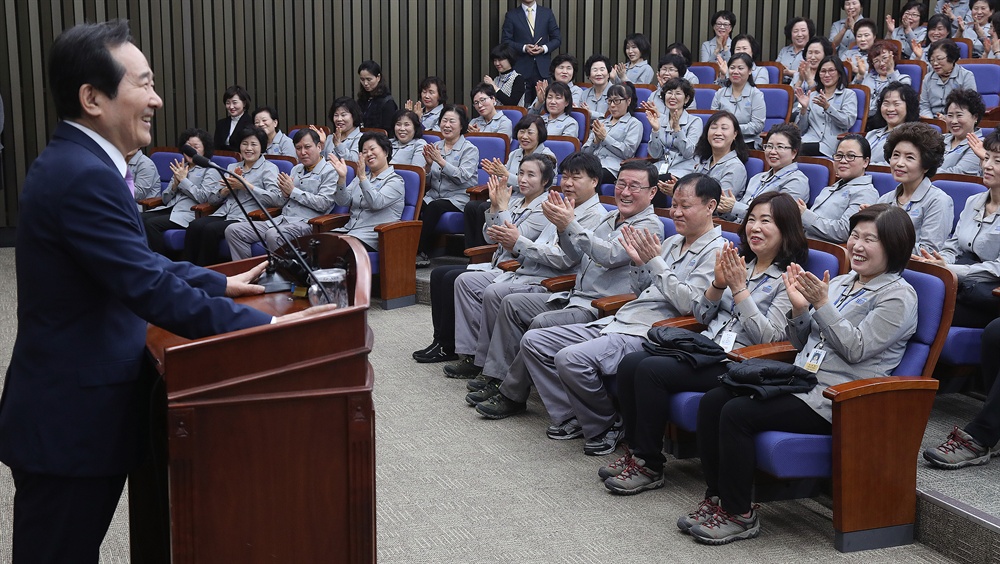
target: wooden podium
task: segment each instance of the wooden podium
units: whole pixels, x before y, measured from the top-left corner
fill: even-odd
[[[356,239],[323,233],[299,239],[305,248],[310,240],[319,240],[316,256],[320,268],[331,268],[338,257],[346,259],[351,307],[291,323],[258,327],[196,340],[185,339],[156,327],[149,328],[147,345],[161,377],[152,395],[151,461],[129,478],[132,563],[375,562],[375,543],[373,370],[367,359],[374,339],[367,322],[371,282],[367,253]],[[309,307],[307,300],[282,292],[238,300],[275,316]],[[243,272],[261,260],[257,258],[213,267],[228,275]]]

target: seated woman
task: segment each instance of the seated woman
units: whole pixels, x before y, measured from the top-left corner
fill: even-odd
[[[892,82],[883,89],[877,101],[879,112],[876,118],[868,121],[875,127],[867,133],[866,138],[871,148],[872,155],[870,164],[888,166],[888,156],[885,155],[884,146],[889,135],[895,128],[904,123],[919,122],[919,100],[917,92],[910,85],[897,82]],[[880,122],[885,125],[879,126]]]
[[[495,88],[495,96],[501,105],[512,106],[524,106],[525,80],[513,67],[517,59],[517,54],[509,45],[501,44],[492,48],[490,52],[491,61],[499,74],[495,79],[487,75],[483,77],[483,83]]]
[[[544,112],[545,97],[548,87],[556,82],[564,84],[571,91],[570,106],[583,107],[583,89],[573,83],[578,64],[577,59],[572,55],[564,53],[554,57],[550,65],[550,71],[553,81],[541,80],[535,83],[536,97],[532,104],[528,109],[529,113],[540,113]]]
[[[607,100],[609,107],[609,116],[591,121],[591,133],[582,148],[583,152],[595,154],[601,161],[603,169],[602,183],[615,184],[622,161],[634,157],[642,138],[642,124],[633,115],[636,108],[633,88],[629,85],[614,85],[608,88]]]
[[[867,59],[869,51],[874,44],[878,35],[877,23],[873,19],[864,18],[857,21],[854,26],[854,32],[856,39],[856,45],[850,48],[842,54],[841,59],[845,64],[850,64],[856,72],[858,68],[856,62],[862,59]]]
[[[294,145],[291,139],[279,129],[278,114],[276,110],[268,106],[263,106],[254,110],[253,114],[254,126],[264,131],[267,137],[267,142],[264,155],[279,155],[292,157],[296,156]]]
[[[603,118],[608,109],[607,93],[610,83],[610,70],[611,64],[608,58],[600,54],[595,54],[588,58],[584,66],[586,75],[592,86],[583,91],[580,106],[588,109],[592,120]]]
[[[678,519],[677,526],[699,542],[716,545],[758,536],[760,528],[759,517],[750,500],[755,471],[754,435],[767,430],[828,435],[832,433],[832,401],[823,397],[825,387],[859,379],[886,376],[899,364],[910,336],[915,332],[917,323],[917,293],[899,274],[905,269],[915,237],[904,211],[878,204],[850,217],[851,236],[847,243],[852,272],[833,278],[820,279],[793,263],[783,277],[792,309],[786,325],[791,342],[799,352],[793,364],[802,367],[818,354],[822,360],[816,371],[817,385],[807,393],[777,395],[766,399],[735,394],[723,386],[706,393],[699,406],[697,442],[707,488],[704,500],[695,511]]]
[[[158,197],[162,187],[155,163],[138,148],[125,156],[127,168],[131,175],[133,194],[138,210],[142,212],[142,207],[138,202],[145,199]]]
[[[871,177],[864,173],[871,160],[871,148],[866,139],[858,134],[852,133],[845,136],[839,143],[833,157],[835,171],[839,180],[831,186],[825,187],[816,197],[811,208],[807,207],[806,200],[797,200],[807,237],[844,245],[850,233],[849,218],[859,211],[862,205],[870,205],[875,203],[879,196],[878,192],[873,185]]]
[[[483,82],[474,87],[470,94],[472,101],[472,107],[480,114],[469,122],[469,132],[501,133],[510,137],[512,133],[512,124],[509,118],[502,112],[496,109],[497,102],[496,93],[493,86]]]
[[[840,0],[841,9],[845,12],[845,18],[838,20],[832,24],[828,36],[829,40],[836,51],[837,57],[841,59],[855,41],[854,29],[855,23],[864,18],[862,11],[862,6],[860,0]]]
[[[360,87],[356,96],[357,102],[362,111],[360,123],[365,128],[376,128],[391,132],[394,124],[394,117],[398,108],[397,103],[393,98],[388,86],[387,81],[383,78],[381,66],[373,60],[364,60],[357,69]]]
[[[662,95],[661,103],[667,110],[661,113],[649,100],[642,105],[651,127],[651,133],[648,150],[650,157],[657,159],[655,163],[661,182],[680,178],[692,172],[696,164],[695,149],[703,131],[702,119],[689,115],[686,109],[694,99],[694,89],[684,78],[670,78],[661,88]],[[666,207],[666,192],[658,192],[653,200],[654,207]]]
[[[642,33],[634,33],[626,36],[623,45],[623,52],[626,56],[627,62],[616,64],[611,73],[611,78],[616,83],[631,82],[635,84],[651,84],[654,76],[653,70],[649,62],[651,54],[651,46],[649,41]]]
[[[751,73],[753,62],[752,58],[747,53],[738,53],[733,55],[728,64],[728,85],[716,91],[710,109],[727,111],[736,116],[744,142],[750,148],[758,147],[759,142],[759,135],[763,129],[767,111],[763,94],[755,85]]]
[[[789,83],[804,59],[806,45],[810,38],[815,37],[815,24],[811,19],[799,16],[793,18],[785,25],[784,32],[788,44],[780,49],[775,60],[784,66],[783,77],[783,83]]]
[[[760,60],[760,45],[753,35],[745,34],[739,34],[733,40],[733,54],[744,53],[751,57],[751,63],[749,75],[754,85],[766,84],[770,82],[768,71],[766,68],[757,66],[756,62]],[[719,73],[716,82],[721,86],[726,87],[731,81],[729,75],[728,64],[727,60],[718,57],[716,62],[719,69]]]
[[[934,14],[927,22],[925,37],[922,41],[911,41],[911,59],[917,60],[921,60],[930,65],[929,58],[929,46],[938,41],[948,39],[952,37],[952,18],[944,14]]]
[[[863,85],[869,88],[870,94],[869,117],[874,116],[878,110],[878,101],[882,92],[890,83],[897,82],[908,85],[912,83],[909,75],[900,73],[895,67],[898,56],[895,45],[885,41],[876,41],[874,45],[869,49],[866,57],[859,57],[853,62],[855,71],[853,83]]]
[[[971,41],[973,49],[970,57],[981,58],[985,52],[985,45],[990,43],[991,18],[994,12],[992,0],[971,0],[969,15],[971,19],[960,18],[956,20],[958,27],[958,35]]]
[[[986,108],[981,96],[978,92],[961,88],[952,91],[946,99],[945,121],[948,127],[943,139],[945,150],[944,159],[937,173],[961,174],[979,176],[981,172],[980,159],[970,144],[970,137],[981,138],[983,133],[979,128],[980,123],[985,116]]]
[[[423,152],[427,142],[422,138],[423,128],[418,116],[410,110],[404,109],[397,111],[393,119],[393,131],[395,136],[392,140],[391,160],[389,164],[401,164],[423,167],[427,164]]]
[[[443,80],[435,75],[424,78],[417,87],[420,94],[420,100],[416,103],[408,99],[404,105],[405,109],[412,111],[419,117],[424,130],[437,130],[439,121],[445,104],[447,104],[447,89]]]
[[[518,171],[518,194],[500,177],[491,175],[489,184],[490,204],[487,224],[483,227],[486,241],[495,243],[494,235],[500,236],[495,230],[509,224],[517,228],[522,236],[534,241],[550,223],[543,215],[541,205],[554,178],[554,160],[546,155],[536,154],[527,156]],[[431,274],[431,293],[432,317],[434,328],[433,340],[430,345],[413,353],[413,358],[419,363],[445,362],[458,359],[455,349],[456,309],[456,282],[463,273],[469,277],[466,282],[472,282],[484,288],[503,272],[496,266],[501,262],[516,258],[512,250],[499,244],[490,263],[470,266],[464,265],[446,265],[435,268]]]
[[[170,182],[160,195],[163,201],[164,206],[145,212],[141,215],[150,249],[164,255],[168,255],[168,250],[165,245],[163,235],[167,230],[186,229],[196,214],[191,207],[208,201],[210,193],[217,189],[220,176],[215,170],[195,165],[191,157],[183,155],[182,160],[173,162],[170,166],[173,176]],[[190,145],[199,155],[211,158],[213,153],[213,142],[207,131],[195,127],[184,131],[178,136],[177,144],[179,151],[186,145]]]
[[[693,60],[693,56],[689,48],[684,43],[676,42],[667,46],[666,50],[666,54],[673,54],[681,56],[685,60],[686,71],[681,77],[687,80],[693,85],[699,84],[699,79],[690,69]]]
[[[461,212],[470,199],[466,190],[476,185],[478,175],[479,149],[465,138],[469,120],[463,109],[454,105],[446,105],[441,113],[440,127],[443,139],[433,144],[427,144],[422,151],[426,161],[425,170],[427,174],[424,204],[421,214],[422,227],[417,259],[418,267],[429,266],[427,254],[436,238],[435,229],[442,215],[447,212]]]
[[[673,53],[669,53],[660,57],[658,64],[658,69],[656,77],[657,83],[657,89],[652,92],[647,100],[643,102],[643,108],[646,101],[652,103],[660,114],[667,113],[663,97],[665,84],[672,79],[677,78],[683,78],[688,72],[685,60],[682,56]],[[684,107],[688,109],[697,109],[694,99],[692,87],[691,103]],[[689,86],[694,83],[688,82]]]
[[[782,123],[774,126],[769,132],[763,147],[765,162],[769,169],[755,175],[748,181],[746,189],[741,192],[732,191],[733,196],[724,193],[717,208],[720,217],[725,220],[735,222],[742,222],[750,208],[750,204],[763,194],[777,192],[788,194],[794,203],[797,199],[808,201],[810,194],[809,180],[799,169],[796,160],[801,144],[801,136],[797,127],[792,124]]]
[[[238,151],[238,142],[232,142],[230,138],[233,133],[253,126],[253,118],[248,112],[251,98],[246,89],[238,85],[233,85],[225,90],[222,99],[226,109],[226,117],[219,119],[216,125],[213,141],[214,147],[218,150]]]
[[[990,43],[989,48],[986,49],[985,58],[992,59],[996,59],[1000,58],[1000,37],[998,37],[998,32],[1000,32],[1000,11],[995,11],[993,15],[990,19],[990,30],[989,34],[990,38]]]
[[[332,164],[338,175],[337,186],[333,199],[337,205],[350,207],[350,218],[345,226],[332,231],[349,234],[359,239],[368,251],[378,251],[378,235],[374,230],[375,226],[399,220],[404,208],[405,183],[388,162],[393,148],[388,138],[380,132],[367,132],[361,136],[361,159],[355,166],[355,176],[350,185],[346,185],[347,165],[343,160],[333,157]]]
[[[229,165],[228,170],[241,177],[247,186],[237,180],[227,177],[220,179],[215,186],[203,185],[203,190],[208,191],[207,203],[220,206],[211,215],[192,220],[186,231],[182,259],[200,266],[205,266],[221,262],[222,258],[219,253],[220,242],[224,240],[226,227],[230,224],[248,220],[245,214],[261,208],[247,191],[251,189],[265,207],[281,207],[286,201],[278,186],[279,167],[263,158],[262,153],[266,140],[265,132],[256,128],[249,128],[233,134],[230,140],[238,144],[242,161]]]
[[[815,88],[818,83],[818,71],[820,63],[827,57],[833,56],[834,50],[829,41],[822,37],[813,37],[806,43],[804,58],[795,72],[790,83],[792,88],[801,88],[804,92]],[[797,105],[792,115],[797,115],[798,111]]]
[[[693,310],[696,320],[707,327],[701,334],[711,339],[726,350],[787,339],[786,316],[792,308],[780,277],[791,263],[803,264],[807,258],[808,248],[795,202],[789,195],[769,191],[752,202],[739,230],[741,245],[739,252],[730,242],[717,252],[713,281],[703,294],[697,297]],[[618,367],[617,375],[619,404],[627,441],[624,455],[597,472],[611,493],[632,494],[662,486],[665,457],[662,452],[664,431],[668,420],[670,395],[685,391],[706,392],[719,386],[719,376],[726,373],[728,362],[720,362],[696,368],[678,357],[653,355],[643,350],[625,355]]]
[[[900,10],[898,23],[890,14],[886,15],[885,20],[886,38],[899,41],[901,45],[903,58],[910,59],[913,53],[912,44],[923,41],[927,33],[927,28],[924,24],[927,9],[923,1],[917,0],[910,0],[904,4]]]
[[[526,157],[535,154],[549,155],[555,161],[555,155],[544,144],[548,137],[546,125],[541,117],[536,115],[527,115],[522,118],[515,127],[514,131],[519,147],[510,153],[505,164],[496,159],[491,160],[483,159],[480,165],[486,172],[501,179],[516,192],[519,179],[518,173],[520,165]],[[487,244],[483,231],[486,220],[486,213],[492,203],[488,201],[469,202],[464,208],[465,226],[465,247],[470,248]]]
[[[848,132],[857,119],[858,103],[854,92],[847,88],[847,76],[841,61],[835,57],[827,57],[821,62],[818,73],[820,81],[812,92],[807,93],[797,86],[794,91],[800,108],[797,123],[802,133],[803,148],[802,155],[831,157],[835,151],[840,135]]]
[[[579,124],[571,114],[573,107],[573,99],[571,90],[566,84],[557,81],[548,85],[535,101],[544,103],[544,111],[534,105],[529,110],[529,115],[541,115],[549,134],[562,136],[579,137]]]
[[[740,134],[739,123],[732,113],[725,111],[718,111],[708,119],[695,148],[696,163],[693,172],[705,174],[718,181],[722,187],[724,195],[744,190],[747,180],[745,164],[749,157],[749,150]]]
[[[899,183],[896,189],[881,196],[876,202],[894,205],[904,210],[912,220],[916,236],[916,245],[912,252],[916,254],[922,249],[937,251],[941,249],[951,233],[954,219],[954,205],[951,197],[932,184],[930,178],[936,174],[942,162],[945,149],[941,135],[929,125],[917,122],[904,124],[894,129],[885,143],[885,151],[889,156],[889,165],[892,171],[893,180]]]
[[[710,17],[710,29],[715,37],[702,43],[700,51],[700,62],[716,62],[720,55],[727,62],[732,56],[732,43],[731,34],[737,24],[737,19],[734,13],[728,10],[719,10]]]
[[[327,117],[334,127],[328,136],[322,129],[311,126],[319,135],[323,144],[322,155],[326,158],[333,155],[343,160],[357,161],[359,157],[358,142],[361,136],[360,126],[361,110],[356,101],[349,97],[341,97],[336,99],[330,107]]]
[[[956,44],[950,38],[932,43],[928,49],[931,71],[923,79],[920,96],[920,117],[943,119],[943,113],[945,109],[945,100],[950,92],[958,88],[963,88],[978,91],[975,77],[972,72],[957,64],[959,57],[959,50]]]

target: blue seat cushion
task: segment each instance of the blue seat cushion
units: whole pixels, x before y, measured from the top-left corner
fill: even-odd
[[[982,328],[950,327],[940,357],[941,361],[952,365],[979,364],[981,355],[981,341],[983,330]]]
[[[166,230],[163,235],[165,247],[172,251],[183,251],[186,232],[186,230],[180,229]]]
[[[379,254],[376,252],[368,252],[369,261],[371,266],[371,274],[375,275],[379,274]]]
[[[755,446],[758,468],[778,478],[823,478],[832,476],[832,436],[803,434],[774,431],[766,431],[755,435]]]
[[[439,233],[458,234],[464,234],[465,230],[464,215],[462,212],[447,212],[443,214],[435,227],[435,232]]]
[[[691,432],[696,432],[697,428],[697,419],[699,406],[704,393],[700,392],[681,392],[671,395],[669,403],[669,420],[684,430]]]

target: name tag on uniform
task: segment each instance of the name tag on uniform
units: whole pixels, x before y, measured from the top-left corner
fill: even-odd
[[[919,207],[915,207],[908,210],[909,215],[915,218],[920,216],[921,212],[921,208]]]
[[[819,370],[826,355],[826,351],[820,348],[814,348],[809,354],[804,365],[804,369],[815,374]]]
[[[731,352],[735,345],[737,336],[736,332],[732,331],[724,331],[721,336],[719,343],[720,347],[722,347],[725,352]]]

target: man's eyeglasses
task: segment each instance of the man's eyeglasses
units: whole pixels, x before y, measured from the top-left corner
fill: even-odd
[[[643,189],[650,188],[652,187],[647,185],[646,186],[640,185],[636,183],[627,183],[620,181],[615,183],[615,192],[625,192],[626,190],[632,193],[638,192]]]

